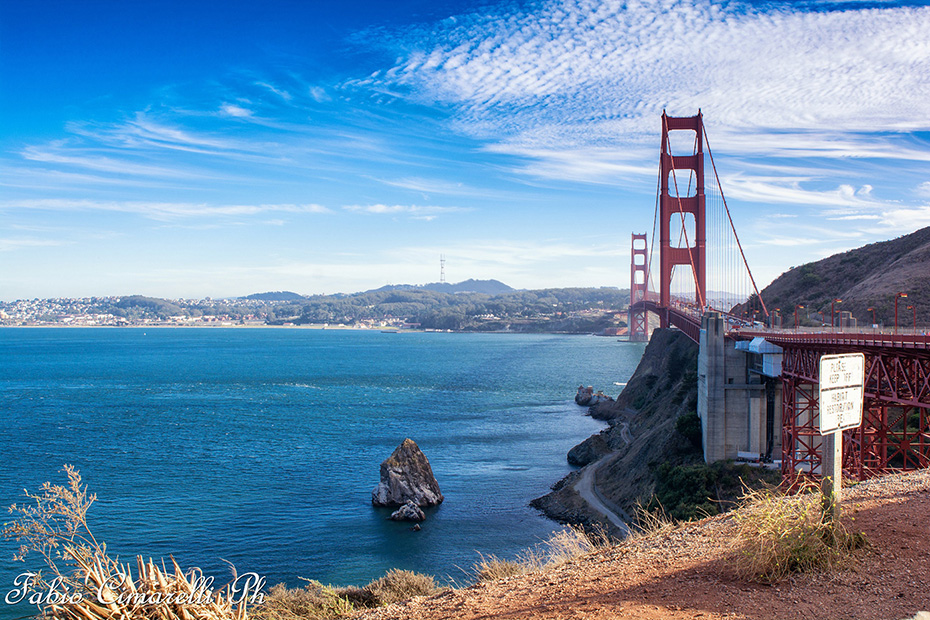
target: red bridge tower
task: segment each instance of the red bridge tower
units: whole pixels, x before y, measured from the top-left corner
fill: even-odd
[[[629,341],[644,342],[648,340],[648,312],[642,307],[638,310],[633,310],[634,304],[645,300],[648,294],[648,261],[647,238],[646,234],[634,234],[632,235],[631,250],[631,296],[628,320],[629,330]]]
[[[680,265],[690,267],[694,279],[696,303],[703,310],[706,304],[706,273],[705,251],[706,247],[703,136],[702,116],[701,111],[694,117],[669,117],[663,111],[662,120],[662,139],[660,163],[660,185],[659,208],[660,230],[660,286],[659,307],[665,311],[661,313],[661,327],[668,327],[668,309],[671,303],[671,283],[673,266]],[[686,130],[695,132],[694,155],[672,156],[670,146],[669,131]],[[679,179],[676,170],[693,171],[695,182],[693,195],[682,195],[682,189],[687,194],[690,182],[685,181],[685,174]],[[679,241],[673,246],[671,240],[672,218],[676,218],[674,228],[679,234]],[[688,221],[687,214],[693,216],[693,229]],[[675,193],[670,195],[670,184]]]

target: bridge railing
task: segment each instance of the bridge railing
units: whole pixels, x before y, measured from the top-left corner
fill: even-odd
[[[767,338],[775,342],[780,341],[788,343],[820,343],[841,346],[887,347],[900,348],[930,349],[930,330],[923,328],[862,328],[830,327],[821,327],[778,328],[750,327],[736,329],[731,332],[734,336],[753,337],[759,336]]]

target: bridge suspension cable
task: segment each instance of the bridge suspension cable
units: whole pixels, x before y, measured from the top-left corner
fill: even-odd
[[[706,129],[701,118],[701,122],[703,129],[703,135],[711,163],[720,197],[729,226],[732,231],[742,262],[751,283],[753,291],[760,304],[764,317],[769,318],[769,312],[758,288],[741,243],[723,192],[722,186],[719,175],[717,171]]]

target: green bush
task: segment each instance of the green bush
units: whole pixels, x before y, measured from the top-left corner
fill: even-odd
[[[672,466],[666,462],[658,467],[656,474],[656,488],[654,497],[648,508],[662,507],[672,519],[680,521],[701,518],[705,516],[718,514],[719,510],[716,504],[712,501],[717,472],[706,464]]]
[[[676,421],[675,430],[690,442],[692,446],[699,450],[702,446],[702,423],[697,413],[692,411],[681,416]]]
[[[748,489],[763,488],[778,484],[780,480],[780,471],[730,462],[718,462],[711,465],[702,463],[686,465],[659,464],[655,470],[656,485],[654,495],[645,508],[650,511],[662,508],[668,517],[676,521],[691,520],[724,512],[736,506]]]

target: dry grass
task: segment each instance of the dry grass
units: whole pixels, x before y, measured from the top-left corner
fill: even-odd
[[[246,601],[241,593],[237,596],[231,584],[215,592],[204,582],[199,568],[184,572],[172,558],[170,568],[137,557],[135,577],[130,565],[121,563],[107,554],[105,545],[96,541],[88,526],[85,515],[97,496],[88,494],[77,470],[65,465],[68,482],[64,487],[46,482],[38,494],[25,493],[34,505],[11,506],[9,511],[17,517],[3,526],[2,535],[20,543],[17,559],[23,560],[31,551],[40,554],[48,567],[48,574],[36,574],[23,592],[47,593],[39,607],[48,618],[91,620],[117,618],[172,620],[212,620],[229,619],[244,620],[246,616]]]
[[[743,506],[734,514],[738,524],[739,551],[735,568],[741,577],[764,582],[776,582],[795,572],[830,569],[847,559],[852,552],[866,544],[863,535],[851,532],[845,519],[834,520],[824,505],[818,487],[811,485],[795,495],[786,496],[774,490],[749,490],[743,500]]]
[[[472,571],[477,582],[491,581],[560,565],[609,545],[611,541],[602,528],[589,532],[579,527],[571,526],[557,532],[544,542],[523,552],[513,560],[501,559],[494,555],[480,555],[480,560],[473,565]]]
[[[661,534],[672,530],[678,526],[676,522],[665,510],[661,503],[656,501],[650,504],[651,508],[647,508],[642,502],[637,502],[634,511],[634,527],[631,531],[631,537],[644,537]]]
[[[116,618],[147,620],[247,620],[247,604],[255,603],[250,616],[260,620],[333,620],[351,615],[357,610],[391,604],[415,597],[436,594],[441,590],[430,576],[396,569],[362,587],[336,588],[310,580],[304,588],[288,589],[282,584],[274,586],[265,595],[253,590],[246,593],[256,595],[249,599],[230,584],[216,591],[206,588],[199,568],[184,572],[172,558],[169,568],[137,557],[134,577],[132,567],[108,556],[105,545],[96,540],[87,525],[86,514],[96,497],[88,494],[77,471],[65,465],[69,484],[62,486],[45,483],[38,494],[25,494],[35,505],[12,506],[9,511],[18,516],[2,529],[3,536],[20,541],[19,560],[32,551],[40,554],[48,566],[48,574],[36,575],[29,585],[29,592],[54,592],[55,596],[47,599],[39,606],[45,617],[65,620],[92,620]],[[586,532],[580,528],[566,528],[539,545],[522,553],[516,560],[503,560],[493,556],[482,556],[472,569],[478,581],[487,581],[561,565],[610,544],[610,540],[603,531]]]
[[[264,620],[294,620],[303,619],[332,620],[346,616],[354,612],[355,608],[352,602],[334,588],[310,580],[304,588],[287,589],[283,584],[274,585],[269,591],[262,605],[253,612],[253,618]]]
[[[522,556],[514,560],[509,560],[500,558],[492,554],[488,555],[480,554],[480,560],[473,565],[472,571],[477,582],[482,582],[493,581],[538,570],[539,566]]]
[[[392,569],[382,577],[373,581],[361,589],[371,594],[375,601],[375,605],[386,605],[418,596],[426,596],[434,594],[439,590],[434,581],[433,577],[426,575],[406,570]]]
[[[418,596],[425,596],[437,593],[442,589],[437,587],[432,577],[406,570],[393,569],[381,577],[360,588],[355,587],[337,588],[310,581],[304,588],[288,589],[282,583],[272,587],[261,606],[252,612],[253,618],[261,620],[333,620],[345,617],[360,609],[371,608],[402,601]]]

